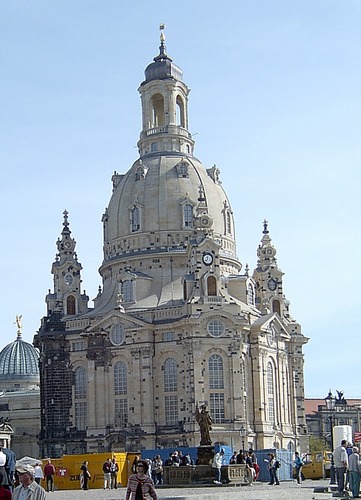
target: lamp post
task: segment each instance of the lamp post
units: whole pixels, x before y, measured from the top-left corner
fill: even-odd
[[[247,432],[246,428],[242,425],[240,429],[240,434],[242,445],[242,449],[244,452],[245,437],[246,439]]]
[[[334,418],[336,399],[332,394],[330,389],[325,401],[327,410],[329,413],[330,426],[331,436],[331,456],[330,479],[330,484],[336,484],[336,474],[333,454],[334,446],[333,434]]]

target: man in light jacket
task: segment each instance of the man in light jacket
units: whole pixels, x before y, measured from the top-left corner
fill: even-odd
[[[223,463],[224,451],[222,448],[214,457],[212,465],[216,470],[216,479],[215,477],[214,483],[220,485],[222,484],[221,479],[221,468]]]
[[[46,493],[44,489],[38,484],[34,480],[34,468],[29,465],[23,465],[16,467],[16,469],[19,475],[20,484],[15,488],[12,496],[12,500],[26,499],[37,500],[46,500]]]
[[[342,440],[340,446],[336,447],[333,453],[334,463],[335,463],[338,489],[339,492],[343,492],[345,488],[345,476],[348,466],[348,455],[346,451],[347,444],[347,440]]]

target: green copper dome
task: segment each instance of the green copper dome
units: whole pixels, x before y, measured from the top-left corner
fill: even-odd
[[[21,336],[18,332],[18,338],[13,342],[4,347],[0,354],[0,379],[25,379],[29,381],[34,380],[39,380],[39,353],[37,349],[30,344],[22,340]]]

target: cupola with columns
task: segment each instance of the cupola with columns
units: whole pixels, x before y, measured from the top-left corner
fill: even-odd
[[[145,71],[145,79],[139,87],[142,105],[142,129],[138,145],[140,158],[151,154],[169,152],[183,153],[187,155],[193,155],[194,142],[188,128],[188,97],[190,90],[184,82],[182,70],[178,67],[166,53],[164,29],[165,25],[160,25],[161,31],[159,53]]]

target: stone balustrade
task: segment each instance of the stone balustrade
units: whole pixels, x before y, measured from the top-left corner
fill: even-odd
[[[197,484],[205,484],[212,483],[215,478],[215,469],[208,465],[198,465],[196,466],[164,467],[164,484],[174,485]],[[238,465],[228,465],[222,466],[221,475],[222,482],[234,484],[248,484],[246,467],[243,463]]]

